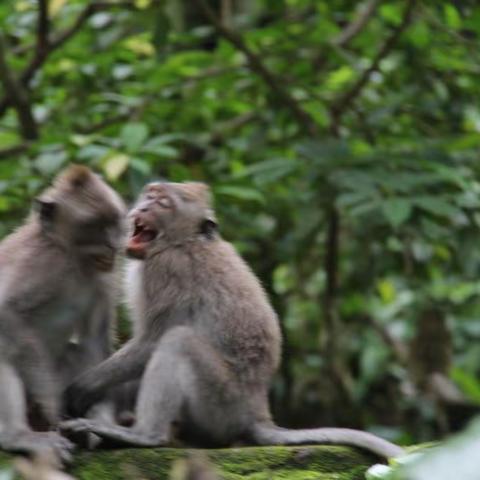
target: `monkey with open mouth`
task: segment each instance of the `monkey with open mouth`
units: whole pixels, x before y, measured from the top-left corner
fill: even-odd
[[[278,320],[259,281],[231,244],[222,239],[218,232],[208,187],[200,183],[157,183],[147,184],[129,215],[130,233],[127,252],[132,259],[128,268],[126,294],[134,321],[134,337],[110,358],[78,377],[67,390],[67,400],[73,414],[80,415],[107,393],[110,388],[121,383],[141,378],[135,422],[131,428],[105,425],[85,418],[65,422],[61,428],[70,431],[89,431],[127,445],[148,447],[168,445],[172,439],[172,426],[176,424],[194,429],[215,445],[229,445],[240,440],[255,445],[314,444],[347,444],[369,450],[383,457],[397,456],[403,452],[401,448],[370,433],[350,429],[330,428],[291,430],[278,427],[272,421],[268,401],[269,386],[280,362],[281,336]]]

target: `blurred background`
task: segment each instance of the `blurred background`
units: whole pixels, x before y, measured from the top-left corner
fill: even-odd
[[[144,183],[153,179],[206,181],[213,188],[223,236],[234,243],[261,279],[281,319],[285,338],[283,364],[271,393],[277,421],[286,426],[340,425],[362,427],[407,444],[441,437],[458,429],[477,412],[480,404],[480,249],[478,245],[480,218],[480,6],[474,1],[220,0],[136,0],[102,1],[70,0],[5,0],[0,3],[0,237],[19,224],[28,211],[31,199],[69,161],[91,165],[131,202]]]

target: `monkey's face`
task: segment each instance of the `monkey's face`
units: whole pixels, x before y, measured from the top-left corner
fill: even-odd
[[[147,185],[142,192],[135,206],[128,215],[130,232],[127,248],[127,253],[131,258],[144,259],[149,255],[153,254],[167,242],[181,242],[193,235],[199,234],[206,225],[209,229],[216,227],[211,208],[209,191],[206,185],[194,182],[177,183],[165,182],[155,182]]]
[[[46,192],[37,200],[36,204],[42,226],[48,235],[71,252],[75,258],[78,258],[83,266],[102,271],[109,271],[113,268],[116,255],[124,245],[125,231],[125,207],[119,196],[99,177],[89,170],[83,167],[72,167],[57,178],[53,187]]]
[[[146,186],[142,192],[135,206],[130,212],[128,217],[130,225],[129,239],[127,247],[127,253],[131,258],[144,259],[155,240],[163,234],[166,225],[173,216],[173,211],[175,208],[175,201],[172,194],[166,183],[153,183]]]
[[[101,271],[111,271],[114,266],[116,256],[123,244],[124,232],[122,217],[119,213],[113,212],[106,214],[101,214],[92,211],[90,216],[79,219],[78,223],[72,224],[72,236],[74,248],[80,257],[95,269]]]

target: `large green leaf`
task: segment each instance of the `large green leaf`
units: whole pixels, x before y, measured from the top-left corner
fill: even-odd
[[[128,123],[124,125],[121,131],[120,136],[126,148],[129,152],[134,152],[138,150],[146,140],[148,136],[149,131],[149,127],[144,123]]]
[[[390,224],[395,228],[399,226],[406,221],[407,221],[411,214],[412,210],[412,204],[409,200],[402,198],[388,198],[382,201],[381,207],[384,215]]]

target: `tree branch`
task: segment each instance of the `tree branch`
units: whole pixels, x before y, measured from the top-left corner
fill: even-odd
[[[410,23],[416,0],[408,0],[402,19],[399,25],[395,27],[390,36],[385,41],[375,56],[369,68],[365,70],[353,86],[336,100],[331,107],[333,129],[337,129],[340,119],[348,107],[355,99],[359,95],[370,79],[371,75],[379,69],[380,62],[388,55],[395,45],[401,35]]]
[[[20,154],[26,151],[27,151],[30,146],[30,142],[24,142],[26,143],[21,143],[11,146],[0,149],[0,159],[11,157],[11,156]]]
[[[24,70],[20,75],[20,82],[26,89],[35,74],[42,66],[52,52],[64,44],[80,30],[88,19],[94,14],[100,11],[117,8],[136,9],[134,1],[111,2],[105,1],[91,2],[80,12],[70,27],[60,32],[52,38],[49,35],[49,29],[48,10],[44,10],[47,0],[39,0],[39,21],[37,29],[37,44],[34,55]],[[13,104],[7,94],[0,102],[0,117],[4,114],[8,107]],[[154,0],[151,4],[157,4],[161,0]],[[42,48],[38,47],[42,44]]]
[[[373,16],[378,6],[382,0],[370,0],[365,4],[360,4],[358,8],[358,14],[338,35],[328,42],[332,47],[339,48],[345,48],[353,38],[360,34]],[[322,50],[313,60],[314,69],[317,72],[323,69],[327,59],[326,51]]]
[[[53,50],[61,46],[80,30],[85,22],[95,13],[113,8],[121,8],[135,10],[135,3],[131,1],[128,1],[112,3],[107,1],[108,2],[95,2],[91,3],[81,12],[73,23],[71,27],[58,34],[54,40],[52,40],[51,48]],[[158,3],[158,0],[151,3],[154,4]]]
[[[45,51],[48,49],[49,41],[49,34],[50,24],[48,12],[48,0],[38,0],[38,4],[39,8],[37,26],[37,43],[36,47],[37,51]]]
[[[351,21],[331,42],[332,45],[338,47],[344,47],[356,36],[362,31],[374,14],[378,6],[382,0],[369,0],[366,4],[360,5],[358,9],[358,16]]]
[[[300,105],[294,97],[292,97],[286,88],[284,88],[282,79],[276,76],[247,45],[242,37],[234,31],[226,27],[217,17],[205,0],[194,0],[205,16],[219,34],[245,55],[250,68],[254,72],[262,78],[264,82],[268,85],[277,98],[285,107],[289,109],[299,124],[312,136],[316,136],[318,132],[317,126],[314,120]]]
[[[326,283],[323,301],[324,321],[325,326],[323,343],[328,358],[332,361],[337,358],[337,338],[338,322],[336,305],[337,301],[338,281],[339,231],[339,215],[334,205],[327,207],[326,212],[327,231],[325,241],[324,268],[326,279]]]
[[[22,137],[27,140],[32,140],[38,137],[37,125],[32,113],[28,97],[22,86],[17,80],[7,64],[4,38],[0,32],[0,80],[6,93],[6,97],[15,109],[18,117]]]
[[[382,324],[375,318],[371,316],[367,315],[364,319],[368,322],[379,335],[383,341],[390,349],[399,363],[403,366],[407,367],[409,363],[409,357],[408,346],[400,340],[395,337],[390,331],[387,327]]]

